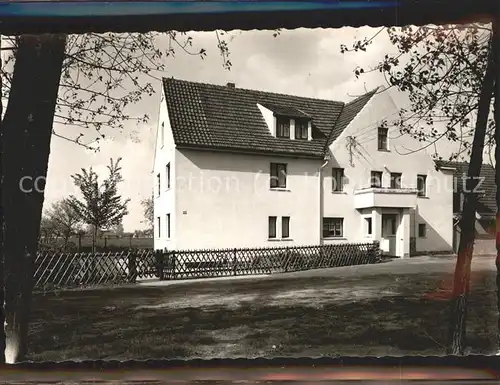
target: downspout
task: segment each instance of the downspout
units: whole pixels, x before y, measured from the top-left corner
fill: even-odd
[[[320,245],[324,245],[323,232],[323,221],[324,203],[324,199],[323,178],[324,180],[323,174],[323,170],[328,164],[330,160],[329,155],[325,155],[324,162],[319,169],[319,222],[320,230],[319,228],[320,240]]]

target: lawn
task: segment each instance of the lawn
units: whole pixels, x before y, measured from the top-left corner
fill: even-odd
[[[30,337],[30,359],[37,361],[50,360],[179,358],[212,358],[293,356],[384,355],[440,355],[444,353],[449,311],[448,303],[454,259],[420,257],[380,264],[317,270],[254,278],[195,281],[157,286],[141,286],[73,291],[35,295]],[[494,259],[487,257],[478,258],[473,266],[472,287],[468,318],[468,343],[472,353],[489,354],[495,352],[497,322]]]

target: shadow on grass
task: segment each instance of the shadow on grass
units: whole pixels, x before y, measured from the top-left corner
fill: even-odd
[[[36,297],[30,340],[31,360],[123,359],[240,357],[372,355],[444,355],[449,310],[448,301],[423,295],[429,291],[439,291],[440,274],[428,274],[425,278],[384,276],[375,278],[383,288],[390,287],[400,295],[366,299],[315,303],[281,305],[266,300],[285,288],[302,289],[353,287],[360,286],[362,279],[341,280],[329,279],[240,281],[213,283],[186,287],[182,285],[158,288],[127,288],[110,290],[76,291]],[[495,306],[494,275],[489,273],[477,276],[470,301],[468,320],[468,344],[475,354],[490,354],[495,348],[496,313]],[[253,300],[240,302],[231,307],[222,305],[174,307],[165,306],[157,309],[139,308],[144,305],[165,304],[176,298],[209,293],[217,297],[246,291],[260,294]]]

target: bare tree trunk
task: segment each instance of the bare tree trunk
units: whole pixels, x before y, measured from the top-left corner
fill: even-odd
[[[497,16],[493,23],[493,44],[495,47],[495,57],[494,57],[496,68],[494,110],[495,132],[495,168],[496,190],[496,202],[497,206],[496,221],[496,247],[497,253],[495,262],[497,271],[496,274],[497,300],[497,307],[499,315],[497,322],[498,353],[500,350],[500,35],[498,31],[500,20],[500,16]]]
[[[4,325],[5,321],[4,304],[4,291],[5,287],[4,276],[4,252],[3,248],[4,218],[3,205],[2,207],[3,195],[1,186],[3,185],[3,155],[1,149],[0,151],[0,364],[5,363],[5,345],[6,341]],[[3,89],[3,79],[0,75],[0,121],[3,113],[3,105],[2,101]],[[0,124],[0,150],[3,146],[3,131]],[[0,66],[3,64],[1,56],[0,57]],[[0,49],[1,47],[1,35],[0,37]]]
[[[95,226],[93,227],[92,240],[92,253],[95,253],[96,249],[97,233],[98,233],[97,226]]]
[[[475,229],[477,194],[476,188],[478,184],[483,158],[484,144],[492,95],[494,89],[495,71],[495,59],[496,45],[491,43],[486,71],[483,81],[479,100],[478,109],[471,155],[464,194],[463,213],[461,223],[461,233],[453,286],[451,316],[449,328],[447,354],[463,355],[465,347],[467,307],[470,284],[471,265],[475,236]]]
[[[23,361],[26,356],[30,305],[33,286],[33,270],[41,219],[44,196],[44,181],[46,177],[50,148],[50,142],[66,40],[65,36],[51,35],[26,35],[18,38],[18,45],[9,100],[2,126],[3,142],[3,159],[2,204],[5,215],[4,233],[5,273],[6,292],[5,297],[7,347],[6,358],[8,362]]]

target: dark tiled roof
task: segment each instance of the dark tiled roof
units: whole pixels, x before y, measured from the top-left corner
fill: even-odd
[[[480,175],[482,179],[481,185],[478,187],[478,191],[485,191],[479,197],[477,212],[484,215],[495,215],[497,210],[496,201],[495,169],[490,164],[482,164]],[[448,167],[456,169],[453,173],[456,182],[457,192],[462,192],[468,170],[468,163],[464,162],[440,161],[436,161],[437,167]]]
[[[332,129],[328,143],[328,146],[334,142],[339,136],[347,126],[354,118],[363,108],[366,104],[376,92],[378,88],[367,93],[344,105],[344,107],[333,129]]]
[[[342,102],[309,98],[193,82],[169,78],[163,80],[166,101],[175,142],[178,147],[186,147],[205,148],[236,151],[271,152],[277,154],[315,157],[322,158],[327,144],[336,139],[347,125],[369,100],[375,91],[366,94],[347,104]],[[288,112],[312,119],[312,141],[295,140],[273,137],[257,104],[265,106],[279,114]]]
[[[267,103],[262,105],[276,114],[276,115],[280,115],[292,118],[311,118],[311,116],[296,108],[287,106],[281,106],[269,104],[268,105]]]

